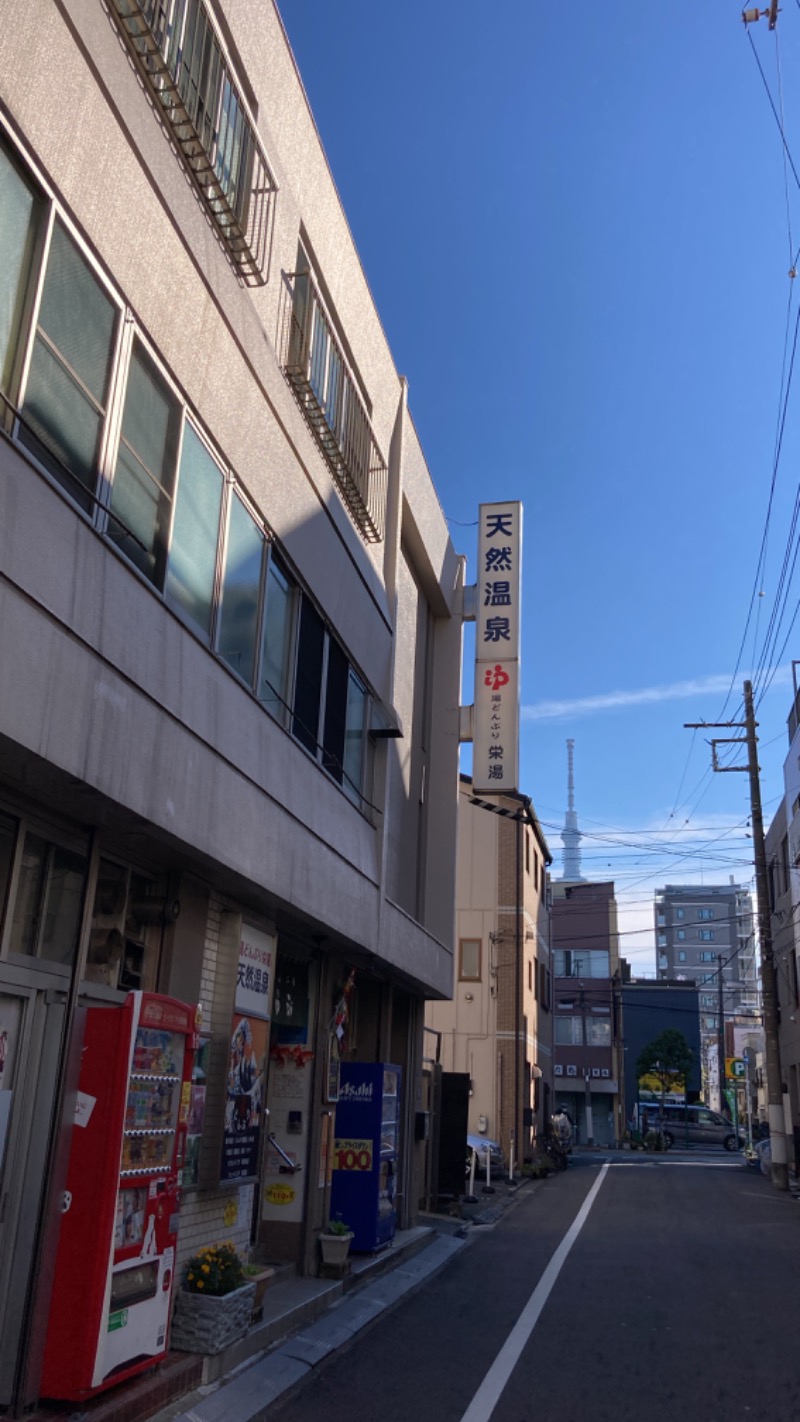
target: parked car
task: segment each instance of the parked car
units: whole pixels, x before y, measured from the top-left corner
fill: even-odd
[[[506,1165],[502,1148],[498,1142],[477,1134],[467,1134],[467,1174],[471,1167],[471,1157],[474,1152],[477,1157],[476,1166],[476,1172],[478,1176],[485,1175],[487,1151],[489,1156],[490,1176],[497,1178],[506,1174]]]
[[[648,1111],[650,1130],[660,1130],[666,1147],[680,1146],[687,1142],[691,1145],[721,1145],[727,1150],[732,1151],[743,1148],[745,1144],[744,1134],[735,1132],[732,1122],[701,1103],[687,1106],[676,1104],[665,1104],[663,1111],[657,1107]]]

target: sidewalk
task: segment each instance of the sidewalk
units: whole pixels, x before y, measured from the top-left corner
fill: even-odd
[[[415,1229],[398,1232],[390,1250],[374,1257],[354,1257],[350,1276],[342,1281],[294,1277],[272,1287],[265,1296],[263,1322],[240,1344],[208,1363],[215,1365],[200,1386],[150,1419],[156,1422],[263,1422],[271,1405],[286,1392],[302,1383],[316,1367],[334,1352],[350,1343],[376,1318],[422,1287],[454,1258],[480,1228],[493,1226],[513,1203],[519,1190],[531,1189],[528,1184],[511,1187],[498,1183],[493,1195],[479,1196],[475,1205],[463,1205],[461,1216],[423,1216],[423,1223]],[[249,1342],[248,1356],[238,1360],[233,1355]],[[258,1332],[260,1351],[253,1357],[253,1333]]]

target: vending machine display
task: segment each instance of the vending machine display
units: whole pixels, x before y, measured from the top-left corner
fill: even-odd
[[[342,1063],[341,1067],[332,1161],[331,1216],[342,1220],[355,1232],[351,1247],[354,1252],[374,1252],[389,1244],[397,1228],[396,1187],[399,1164],[400,1095],[401,1069],[389,1064]]]
[[[195,1035],[195,1009],[170,998],[135,991],[121,1007],[93,1007],[85,1010],[82,1057],[45,1352],[41,1395],[61,1400],[82,1400],[154,1364],[165,1353],[179,1219],[180,1183],[185,1153]]]

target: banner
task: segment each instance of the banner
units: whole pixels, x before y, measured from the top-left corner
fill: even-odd
[[[522,504],[515,502],[479,505],[479,522],[473,744],[473,790],[478,793],[505,793],[519,790],[519,687],[522,533]]]

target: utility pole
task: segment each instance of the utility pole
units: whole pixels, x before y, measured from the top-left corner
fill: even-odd
[[[720,1111],[723,1111],[725,1074],[725,1041],[724,1018],[724,992],[723,957],[720,952],[717,956],[718,968],[718,1073],[720,1100]]]
[[[778,1036],[776,978],[772,943],[766,856],[757,749],[756,723],[754,715],[752,682],[744,681],[745,722],[711,723],[686,723],[686,729],[720,729],[727,728],[745,730],[745,736],[711,740],[713,769],[717,772],[748,771],[749,777],[759,933],[761,947],[763,1023],[764,1027],[768,1107],[771,1147],[771,1174],[773,1186],[788,1191],[788,1173],[781,1069]],[[720,766],[715,749],[718,744],[746,744],[748,754],[747,765]],[[724,1056],[720,1063],[721,1083],[724,1078]],[[724,1021],[720,1006],[722,1036],[724,1040]]]

